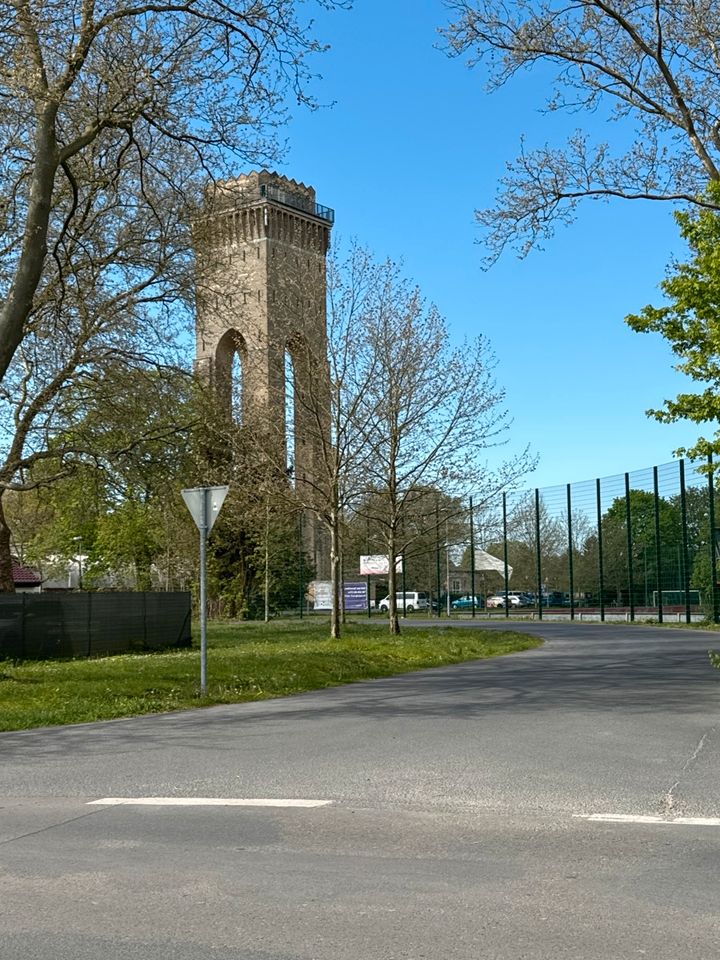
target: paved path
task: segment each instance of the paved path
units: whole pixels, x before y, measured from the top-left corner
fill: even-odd
[[[130,720],[0,735],[0,938],[3,960],[131,960],[230,960],[477,960],[549,960],[641,957],[715,960],[720,954],[720,708],[720,673],[709,668],[707,648],[720,645],[718,634],[644,627],[528,622],[513,627],[545,636],[545,647],[498,660],[470,663],[280,700]],[[297,799],[332,802],[312,807],[91,805],[102,798]],[[438,643],[450,643],[471,622],[438,630]]]

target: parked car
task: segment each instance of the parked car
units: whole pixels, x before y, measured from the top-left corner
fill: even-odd
[[[422,611],[426,611],[430,609],[430,604],[428,594],[424,592],[401,592],[396,594],[396,604],[399,612],[410,613],[416,610]],[[379,610],[384,613],[388,613],[390,606],[390,599],[389,596],[381,600],[379,604]]]
[[[532,602],[529,596],[522,592],[516,591],[508,592],[507,598],[509,607],[522,607],[531,606]],[[499,593],[487,598],[486,603],[487,608],[505,608],[505,593]]]
[[[487,598],[485,605],[487,609],[501,608],[505,607],[505,595],[496,594],[498,595],[493,595]]]
[[[516,598],[517,602],[510,600],[515,606],[528,607],[534,605],[534,599],[528,592],[522,591],[511,591],[508,596]]]
[[[569,605],[569,597],[560,591],[546,591],[541,594],[541,605],[545,607],[552,607]],[[528,593],[529,605],[536,606],[538,602],[536,593]]]
[[[456,610],[472,610],[473,606],[473,599],[472,595],[465,595],[451,602],[451,609]],[[474,604],[475,609],[482,609],[484,606],[484,597],[475,595]]]
[[[560,591],[549,591],[543,595],[542,601],[544,606],[552,607],[563,606],[565,605],[565,594]]]

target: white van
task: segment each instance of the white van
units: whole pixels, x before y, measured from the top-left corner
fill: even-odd
[[[430,609],[430,604],[428,594],[424,592],[400,592],[396,594],[396,603],[398,611],[404,613],[410,613],[416,610],[421,611],[425,611]],[[390,602],[389,596],[380,601],[379,606],[379,610],[384,613],[389,612]]]

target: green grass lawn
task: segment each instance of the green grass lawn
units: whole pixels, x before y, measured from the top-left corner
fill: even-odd
[[[542,641],[508,631],[410,628],[396,638],[390,636],[386,624],[347,623],[342,640],[330,640],[328,621],[307,620],[208,625],[208,692],[203,698],[199,692],[200,664],[198,629],[192,649],[165,653],[133,654],[87,660],[57,660],[15,663],[0,660],[0,730],[16,730],[34,727],[102,720],[202,706],[270,698],[473,659],[488,658],[538,646]]]

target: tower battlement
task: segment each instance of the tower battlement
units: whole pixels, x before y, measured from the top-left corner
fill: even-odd
[[[316,203],[316,193],[313,187],[268,170],[256,171],[223,181],[219,181],[207,189],[205,198],[206,214],[211,216],[222,211],[239,209],[270,201],[328,222],[334,222],[334,210]]]

